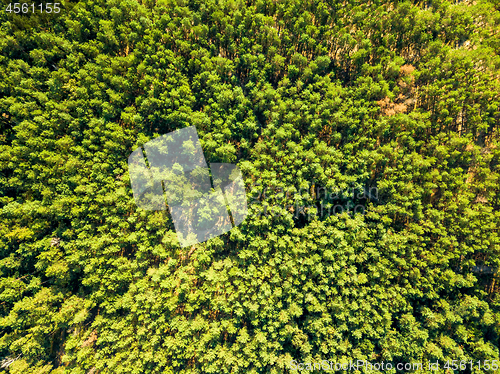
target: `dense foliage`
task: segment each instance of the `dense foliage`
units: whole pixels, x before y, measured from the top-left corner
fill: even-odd
[[[291,360],[302,362],[368,360],[375,362],[415,362],[499,359],[500,307],[495,271],[500,265],[500,136],[500,5],[499,1],[313,1],[85,0],[51,18],[17,18],[2,11],[0,18],[0,358],[17,358],[5,371],[19,373],[288,373]],[[197,127],[207,161],[236,163],[244,173],[250,213],[243,224],[222,236],[186,249],[179,248],[169,212],[140,210],[134,204],[126,162],[131,151],[161,134],[192,125]],[[320,214],[322,207],[363,205],[362,213]],[[373,189],[377,194],[325,196],[319,187],[328,191]]]

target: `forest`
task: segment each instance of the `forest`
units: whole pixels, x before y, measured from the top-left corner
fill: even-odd
[[[15,374],[175,374],[268,374],[326,371],[298,363],[347,363],[358,360],[395,365],[384,372],[485,373],[500,368],[500,0],[401,0],[99,0],[63,1],[49,13],[46,2],[20,0],[18,9],[8,0],[1,0],[0,31],[0,372]],[[131,152],[159,136],[194,125],[208,163],[234,163],[242,172],[249,213],[242,223],[222,235],[188,247],[180,247],[170,212],[141,210],[134,200],[127,161]],[[351,373],[382,372],[364,365]],[[412,370],[399,370],[395,363],[409,364]],[[467,363],[454,370],[450,362]]]

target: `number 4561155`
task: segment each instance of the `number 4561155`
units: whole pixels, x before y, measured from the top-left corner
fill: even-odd
[[[24,3],[9,3],[5,11],[9,13],[25,13],[23,14],[30,13],[34,13],[39,11],[41,13],[45,12],[46,13],[60,13],[61,9],[59,8],[60,3],[52,3],[38,4],[30,3],[32,4]]]

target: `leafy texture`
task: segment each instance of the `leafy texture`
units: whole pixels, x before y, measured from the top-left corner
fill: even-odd
[[[499,266],[500,188],[499,172],[500,76],[500,9],[498,1],[431,2],[347,1],[180,1],[84,0],[47,22],[17,19],[2,11],[0,21],[0,357],[18,358],[7,370],[12,373],[289,373],[290,362],[369,360],[373,362],[415,362],[499,359],[500,309],[495,271]],[[126,160],[133,150],[161,134],[195,125],[208,162],[237,163],[245,177],[250,215],[232,232],[184,250],[179,247],[169,211],[143,211],[134,204]],[[331,191],[374,188],[377,196],[358,198],[349,193],[339,199],[319,194],[319,186]],[[362,205],[364,213],[320,214],[339,204]]]

